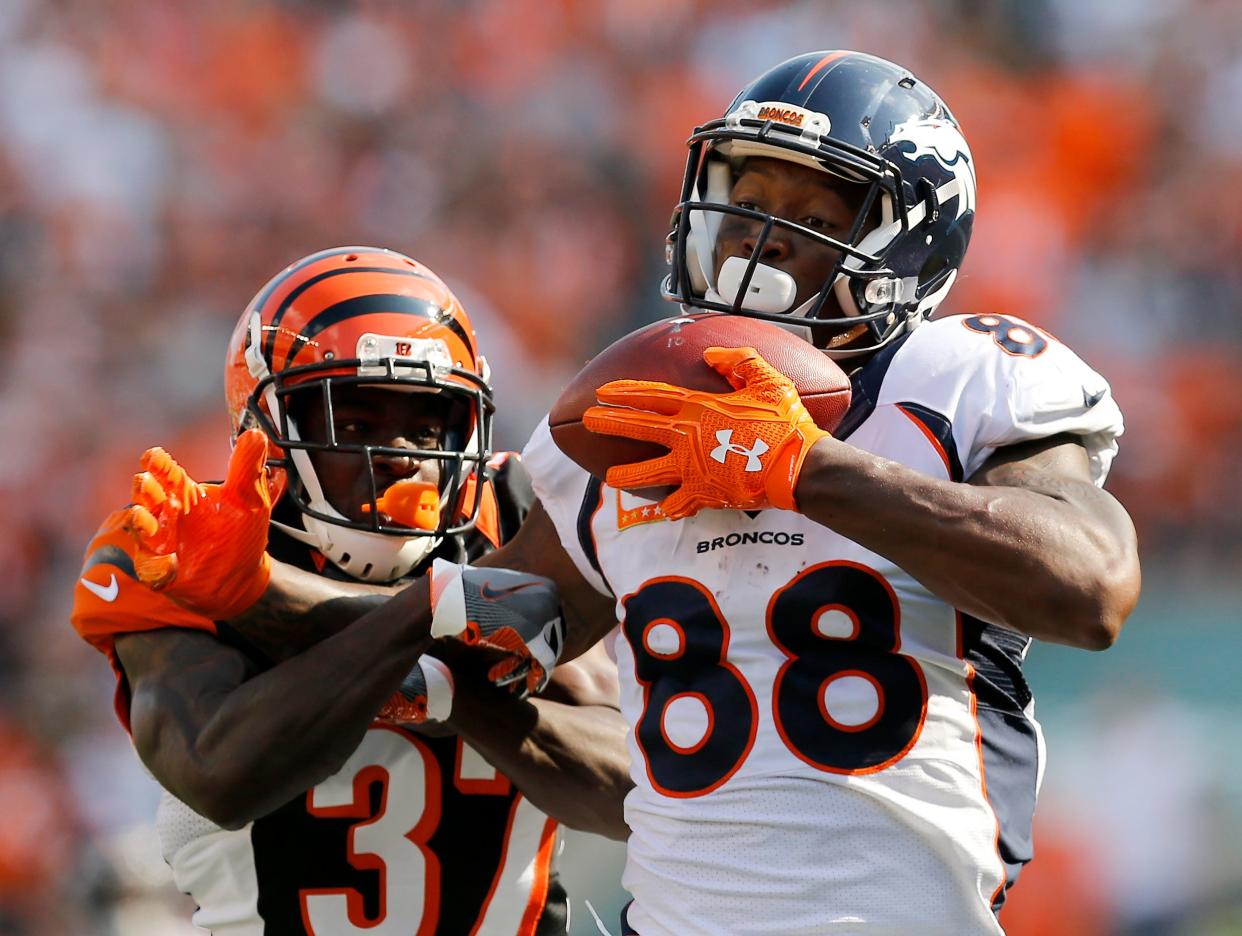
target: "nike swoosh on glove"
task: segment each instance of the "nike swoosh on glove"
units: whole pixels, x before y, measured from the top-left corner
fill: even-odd
[[[564,627],[557,590],[551,579],[501,568],[485,568],[454,564],[437,558],[431,569],[432,638],[452,637],[505,652],[505,657],[489,669],[488,679],[496,685],[509,687],[518,696],[540,691],[546,684],[564,646]]]

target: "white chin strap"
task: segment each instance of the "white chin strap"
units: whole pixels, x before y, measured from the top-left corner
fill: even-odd
[[[426,536],[408,537],[392,536],[340,526],[303,513],[301,519],[305,531],[278,524],[290,536],[316,548],[336,566],[351,577],[363,581],[379,583],[390,582],[407,574],[441,542],[441,537]],[[322,504],[317,505],[312,501],[313,508],[341,516],[330,505]]]

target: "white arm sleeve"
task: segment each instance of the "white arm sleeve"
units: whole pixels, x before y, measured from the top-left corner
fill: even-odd
[[[1079,436],[1088,452],[1093,482],[1102,486],[1117,450],[1117,438],[1123,433],[1123,419],[1106,380],[1063,344],[1020,319],[1007,316],[952,316],[920,326],[898,351],[880,392],[878,405],[917,404],[939,413],[951,423],[954,441],[967,479],[998,449],[1013,444],[1065,434]],[[998,339],[1010,335],[1031,341],[1012,341],[1007,344]],[[985,325],[998,325],[1000,334],[980,329]]]

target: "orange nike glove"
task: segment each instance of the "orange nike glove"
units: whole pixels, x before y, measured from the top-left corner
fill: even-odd
[[[252,429],[239,436],[229,463],[227,479],[221,484],[198,484],[163,448],[148,449],[141,458],[142,472],[134,477],[133,501],[123,525],[137,542],[134,563],[138,580],[190,610],[217,621],[234,617],[253,605],[263,593],[270,577],[271,562],[265,551],[272,504],[266,469],[267,439],[262,430]]]
[[[703,359],[726,378],[735,390],[730,393],[713,393],[686,389],[660,382],[621,380],[609,382],[596,391],[601,405],[587,408],[582,423],[590,431],[657,443],[670,448],[669,454],[639,463],[610,467],[605,480],[613,487],[627,489],[680,485],[659,506],[669,519],[686,518],[704,509],[757,509],[771,506],[796,511],[794,491],[808,450],[827,434],[815,424],[799,397],[792,381],[774,368],[752,348],[711,348],[705,350]]]

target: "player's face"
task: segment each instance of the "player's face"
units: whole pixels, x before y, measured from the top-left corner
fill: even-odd
[[[867,190],[864,185],[839,179],[817,170],[784,160],[762,157],[753,157],[746,160],[731,189],[730,204],[783,218],[838,240],[846,241]],[[818,293],[840,258],[841,252],[797,233],[773,227],[761,250],[760,261],[791,275],[798,286],[794,309]],[[716,245],[715,261],[717,278],[725,260],[734,256],[748,258],[752,255],[762,230],[762,222],[727,214],[722,222]]]
[[[360,386],[333,387],[332,412],[337,444],[369,445],[406,450],[441,450],[444,445],[450,405],[444,398],[430,393],[401,392],[388,388]],[[361,508],[371,501],[370,483],[364,463],[358,454],[312,451],[308,453],[327,500],[348,519],[362,522],[370,518]],[[377,496],[397,481],[412,479],[440,485],[440,459],[376,454],[373,460]],[[303,439],[327,443],[326,415],[318,390],[311,390],[291,405],[291,414],[297,422]]]

